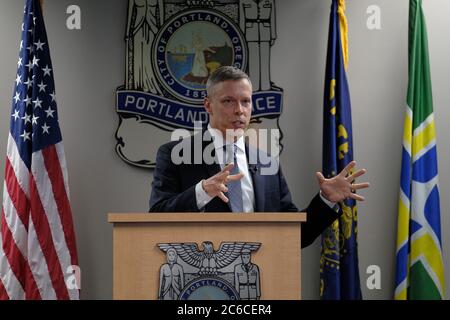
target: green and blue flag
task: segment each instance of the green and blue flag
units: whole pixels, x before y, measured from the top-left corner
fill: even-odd
[[[395,299],[399,300],[432,299],[444,299],[445,292],[444,271],[442,252],[440,217],[440,203],[439,196],[436,139],[427,38],[427,33],[422,6],[422,0],[410,0],[409,23],[409,77],[406,112],[404,127],[401,174],[398,216],[397,237]]]

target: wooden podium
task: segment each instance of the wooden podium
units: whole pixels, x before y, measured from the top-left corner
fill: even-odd
[[[260,280],[261,300],[296,300],[301,299],[301,232],[300,223],[306,221],[306,213],[253,213],[249,214],[221,213],[112,213],[108,215],[108,221],[113,224],[113,299],[139,299],[154,300],[158,298],[159,280],[160,267],[167,261],[165,253],[157,247],[159,243],[179,243],[196,242],[200,248],[203,241],[211,241],[214,246],[214,250],[218,250],[222,242],[230,241],[243,242],[257,242],[261,243],[260,249],[251,254],[251,262],[259,266]]]

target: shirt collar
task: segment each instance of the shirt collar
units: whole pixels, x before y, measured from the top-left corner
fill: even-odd
[[[208,124],[208,131],[209,131],[214,142],[214,146],[216,150],[218,149],[222,149],[224,145],[229,144],[231,144],[231,142],[229,143],[225,140],[221,132],[217,129],[212,128],[210,124]],[[245,153],[245,147],[244,136],[241,136],[235,143],[235,144],[240,151],[244,151]]]

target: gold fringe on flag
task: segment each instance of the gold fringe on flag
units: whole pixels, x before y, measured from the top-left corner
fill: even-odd
[[[340,23],[340,29],[342,48],[343,55],[345,68],[346,70],[348,67],[349,58],[348,47],[348,28],[347,19],[345,15],[345,11],[346,7],[345,0],[338,0],[338,12]]]

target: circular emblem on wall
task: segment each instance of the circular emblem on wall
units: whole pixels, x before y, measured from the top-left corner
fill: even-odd
[[[200,277],[188,283],[180,293],[179,300],[240,300],[239,295],[233,286],[228,282],[218,277]]]
[[[225,65],[232,65],[240,69],[245,70],[247,62],[247,49],[244,36],[233,20],[217,11],[211,10],[200,10],[196,9],[182,12],[169,20],[161,28],[157,35],[152,48],[153,65],[155,66],[155,72],[160,82],[168,92],[176,98],[185,102],[195,104],[203,104],[203,100],[206,96],[206,82],[210,74],[219,67]]]

